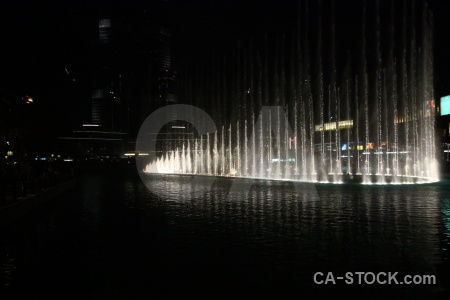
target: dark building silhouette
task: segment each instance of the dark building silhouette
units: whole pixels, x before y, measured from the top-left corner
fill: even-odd
[[[81,129],[74,131],[74,136],[63,138],[76,142],[73,152],[86,155],[91,158],[108,155],[120,156],[127,152],[134,152],[136,136],[142,123],[148,115],[155,110],[170,103],[176,103],[175,89],[176,75],[172,55],[171,34],[169,28],[165,26],[165,17],[168,5],[168,1],[151,1],[139,3],[131,6],[124,2],[100,3],[97,7],[96,20],[91,25],[96,32],[93,36],[90,61],[91,91],[90,105]]]
[[[139,130],[140,125],[151,112],[162,106],[176,102],[175,91],[175,70],[172,62],[171,39],[170,30],[164,26],[167,13],[167,1],[151,1],[130,7],[127,3],[117,4],[113,7],[108,4],[101,6],[99,10],[98,31],[98,39],[94,44],[94,59],[97,63],[93,78],[92,117],[92,123],[100,122],[107,129],[124,131],[134,138]]]

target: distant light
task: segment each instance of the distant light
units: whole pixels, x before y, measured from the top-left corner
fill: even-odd
[[[185,129],[185,126],[172,126],[173,129]]]
[[[74,160],[72,159],[64,159],[65,162],[72,162]]]
[[[441,96],[440,106],[440,110],[441,116],[448,115],[450,114],[450,95],[442,97]]]
[[[432,99],[429,103],[429,105],[431,108],[435,108],[435,101],[433,100]]]
[[[281,159],[277,158],[273,158],[272,161],[273,162],[295,162],[295,158]]]
[[[13,151],[7,151],[7,156],[13,156]]]
[[[86,127],[98,127],[101,125],[95,124],[84,124],[81,126]]]
[[[24,99],[26,104],[28,104],[33,103],[33,99],[27,95],[26,97],[25,95],[25,99],[23,98],[21,99]]]
[[[148,153],[138,153],[138,156],[147,156],[150,154]],[[125,153],[124,156],[135,156],[135,153]]]

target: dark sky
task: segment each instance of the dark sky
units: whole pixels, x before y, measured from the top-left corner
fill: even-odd
[[[0,3],[0,87],[19,97],[26,94],[32,95],[36,101],[36,109],[40,115],[40,125],[49,136],[56,135],[78,124],[89,100],[89,71],[91,44],[95,36],[97,6],[95,1],[27,1],[19,0]],[[284,33],[289,35],[295,27],[298,13],[298,1],[282,1],[190,0],[169,0],[169,15],[164,21],[171,28],[177,55],[177,61],[202,59],[205,55],[230,51],[240,39],[243,44],[252,39],[256,41],[261,40],[267,32],[271,38]],[[428,0],[434,12],[436,97],[450,93],[450,1]],[[361,1],[336,1],[335,5],[337,27],[346,29],[337,34],[337,46],[339,51],[357,47],[359,40],[353,28],[359,26]],[[324,23],[329,16],[331,1],[323,1],[324,11],[323,15]],[[314,7],[318,1],[311,1],[312,5],[310,13],[311,23],[317,22]],[[142,5],[142,1],[125,1],[130,7]],[[388,18],[384,10],[379,14],[382,22]],[[369,6],[375,3],[369,0]],[[325,41],[324,48],[329,45]]]
[[[430,0],[430,7],[432,8],[434,20],[434,62],[436,86],[436,97],[450,94],[450,2],[448,1]]]
[[[64,1],[51,3],[43,2],[20,1],[2,2],[0,6],[0,38],[2,46],[0,78],[0,86],[9,92],[14,101],[18,101],[21,97],[28,95],[34,98],[33,110],[35,118],[29,120],[31,127],[40,129],[33,133],[44,143],[53,142],[56,136],[60,135],[77,121],[80,113],[83,94],[88,83],[86,79],[79,76],[80,71],[87,67],[83,63],[88,55],[90,50],[89,36],[85,35],[89,32],[88,9],[84,10],[81,2],[76,4],[64,3]],[[69,71],[67,75],[65,68]]]

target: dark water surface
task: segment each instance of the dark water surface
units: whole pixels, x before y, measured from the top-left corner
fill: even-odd
[[[380,298],[390,297],[444,299],[450,295],[450,188],[450,181],[426,185],[390,186],[375,186],[308,184],[294,186],[286,182],[248,180],[240,181],[241,185],[251,185],[248,194],[229,190],[234,180],[218,177],[209,191],[200,197],[190,197],[198,186],[182,186],[192,178],[185,176],[146,176],[153,192],[149,191],[136,173],[128,171],[85,171],[79,173],[77,189],[36,211],[29,217],[0,230],[0,296],[17,296],[31,292],[35,298],[84,299],[102,299],[171,298],[178,295],[209,298],[306,298],[348,296]],[[415,285],[345,284],[343,280],[336,280],[336,284],[314,285],[313,277],[316,272],[332,272],[337,277],[356,271],[369,272],[399,272],[398,279],[406,275],[436,275],[437,285]]]

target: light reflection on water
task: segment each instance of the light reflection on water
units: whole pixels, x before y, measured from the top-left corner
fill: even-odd
[[[201,196],[192,197],[205,187],[189,186],[190,176],[148,176],[150,192],[135,174],[84,174],[79,181],[80,186],[65,203],[53,204],[43,209],[27,222],[12,229],[0,231],[0,285],[20,288],[34,278],[36,268],[42,268],[40,286],[57,278],[60,286],[65,287],[75,284],[83,287],[80,292],[119,293],[129,294],[131,290],[137,293],[151,287],[163,287],[167,281],[190,287],[203,280],[219,290],[226,284],[230,295],[245,282],[250,286],[284,290],[312,290],[314,294],[319,287],[311,285],[313,272],[378,271],[437,275],[439,286],[398,288],[400,295],[412,296],[433,293],[450,287],[439,281],[449,277],[448,250],[450,235],[450,194],[445,183],[415,186],[374,186],[311,184],[294,184],[289,182],[234,179],[249,188],[245,197],[240,189],[231,190],[233,179],[217,178],[211,188]],[[123,291],[118,289],[117,285],[124,285]],[[64,272],[72,275],[65,279]]]
[[[160,178],[150,177],[153,189],[157,189],[159,194],[165,193],[167,198],[141,203],[142,208],[163,204],[171,208],[171,212],[176,216],[181,216],[185,213],[206,219],[213,217],[222,222],[230,220],[239,224],[248,224],[247,229],[262,228],[269,232],[283,233],[287,236],[296,237],[306,227],[318,234],[326,233],[337,242],[341,239],[349,238],[369,241],[374,239],[391,243],[393,239],[402,245],[416,241],[424,242],[428,245],[439,242],[435,226],[441,217],[439,193],[437,186],[403,187],[393,186],[377,187],[316,185],[314,189],[301,187],[302,194],[298,195],[292,183],[271,181],[242,180],[252,186],[247,198],[238,193],[229,192],[233,180],[217,179],[212,189],[201,197],[195,198],[188,197],[190,192],[176,188],[178,181],[189,181],[188,177],[165,176]]]
[[[441,248],[443,244],[448,243],[449,231],[449,218],[448,200],[441,200],[445,193],[444,184],[412,186],[315,185],[315,189],[306,186],[296,190],[290,182],[247,180],[235,179],[252,186],[247,198],[237,193],[229,193],[233,180],[219,178],[210,191],[200,198],[189,198],[188,193],[177,189],[173,182],[179,180],[186,182],[189,178],[173,176],[154,177],[150,175],[148,180],[157,181],[151,186],[160,194],[167,192],[167,202],[172,204],[172,214],[181,217],[184,213],[206,224],[227,224],[226,233],[236,235],[235,242],[253,246],[258,253],[272,253],[273,264],[282,269],[290,270],[294,269],[301,270],[312,266],[332,270],[359,270],[398,271],[404,274],[438,274],[437,266],[442,265],[447,256],[442,254]],[[445,239],[440,239],[441,224],[445,219]],[[446,209],[441,209],[441,203],[447,203]]]
[[[442,240],[443,244],[443,250],[445,251],[449,251],[450,241],[450,197],[447,197],[441,201],[442,221],[445,227],[444,233],[443,231],[444,236]]]

